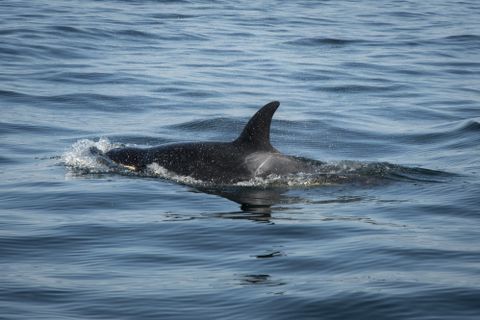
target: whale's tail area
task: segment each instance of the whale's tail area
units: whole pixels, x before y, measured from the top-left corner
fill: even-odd
[[[279,152],[274,148],[273,148],[270,142],[270,129],[272,118],[280,103],[277,101],[272,101],[264,106],[258,111],[254,115],[249,121],[240,135],[233,143],[239,145],[246,146],[255,149],[274,152]]]

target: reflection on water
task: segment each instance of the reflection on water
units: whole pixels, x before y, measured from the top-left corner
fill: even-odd
[[[282,286],[286,284],[286,282],[279,280],[274,280],[270,275],[266,274],[248,274],[250,275],[245,275],[240,278],[241,284],[246,285],[264,285],[274,287],[278,286]],[[279,294],[281,293],[276,293]]]
[[[275,257],[284,256],[285,254],[283,252],[279,251],[274,251],[263,254],[257,255],[256,254],[256,258],[261,259],[273,258]]]
[[[271,215],[271,207],[265,207],[257,210],[261,211],[259,212],[247,210],[244,210],[242,205],[242,211],[240,212],[215,213],[214,216],[224,219],[230,219],[249,220],[262,223],[272,223],[271,220],[272,216]],[[267,211],[269,212],[262,212]]]
[[[270,215],[271,210],[271,206],[280,203],[282,200],[282,195],[289,190],[285,188],[267,188],[245,187],[221,187],[217,188],[197,188],[199,191],[210,194],[217,195],[240,204],[242,211],[260,214]]]

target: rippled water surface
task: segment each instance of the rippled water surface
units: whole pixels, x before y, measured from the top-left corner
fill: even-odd
[[[480,5],[475,1],[111,1],[8,1],[0,1],[0,319],[477,319],[480,315],[480,19]],[[136,174],[123,170],[105,170],[90,151],[92,146],[105,151],[117,146],[145,147],[190,141],[228,141],[236,138],[252,114],[271,99],[282,103],[273,119],[271,135],[273,145],[286,154],[322,161],[322,174],[313,178],[303,175],[257,179],[230,186],[211,186],[168,174],[157,166],[148,174]]]

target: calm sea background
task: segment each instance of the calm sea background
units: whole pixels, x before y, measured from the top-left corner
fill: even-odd
[[[476,1],[101,1],[2,0],[0,10],[0,319],[480,319],[480,3]],[[174,142],[234,139],[252,114],[270,100],[282,101],[272,123],[272,144],[284,153],[335,163],[340,161],[381,162],[433,170],[430,174],[413,173],[394,179],[383,179],[381,173],[362,181],[311,186],[299,183],[278,193],[270,212],[250,212],[224,197],[164,179],[91,170],[86,147],[118,144],[149,146]]]

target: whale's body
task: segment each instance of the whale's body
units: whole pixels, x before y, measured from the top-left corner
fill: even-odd
[[[313,169],[308,163],[298,158],[282,154],[270,144],[270,126],[273,115],[279,106],[279,102],[274,101],[264,106],[251,118],[238,138],[231,142],[205,142],[170,144],[149,148],[119,148],[108,151],[106,155],[109,159],[118,164],[137,171],[143,170],[149,165],[155,163],[176,174],[189,177],[207,182],[226,184],[249,180],[256,177],[265,177],[272,174],[283,175],[304,172],[309,172]]]

